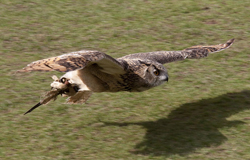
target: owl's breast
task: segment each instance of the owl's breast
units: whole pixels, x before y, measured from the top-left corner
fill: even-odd
[[[100,67],[96,65],[94,65],[90,66],[90,67],[79,70],[78,71],[78,75],[80,78],[85,87],[94,92],[117,92],[121,91],[138,92],[144,91],[151,88],[142,77],[142,76],[133,70],[127,70],[125,74],[109,74],[104,72],[103,73],[101,68]]]

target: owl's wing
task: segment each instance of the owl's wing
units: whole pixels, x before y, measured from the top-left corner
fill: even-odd
[[[22,69],[17,72],[41,71],[53,71],[66,72],[84,68],[88,66],[88,65],[97,64],[101,67],[103,72],[110,73],[119,73],[124,72],[124,67],[116,60],[110,56],[104,53],[96,51],[83,50],[81,51],[73,52],[65,54],[55,57],[53,57],[32,62]]]
[[[154,61],[156,61],[163,64],[175,61],[183,60],[187,58],[196,59],[207,57],[209,53],[212,53],[221,51],[228,48],[233,44],[234,40],[235,39],[232,39],[223,44],[206,46],[195,46],[185,49],[181,51],[160,51],[144,53],[139,53],[128,55],[120,58],[123,59],[132,59],[139,58],[146,59]]]

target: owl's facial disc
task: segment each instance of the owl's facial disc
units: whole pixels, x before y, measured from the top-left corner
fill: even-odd
[[[157,78],[161,81],[168,81],[168,75],[166,71],[157,69],[158,68],[154,68],[153,70],[153,74],[157,77],[159,77]]]

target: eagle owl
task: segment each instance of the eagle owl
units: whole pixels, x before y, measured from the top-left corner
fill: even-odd
[[[195,59],[207,57],[209,53],[217,52],[225,49],[233,45],[234,39],[231,39],[224,44],[205,46],[195,46],[179,51],[161,51],[142,53],[131,54],[116,59],[104,53],[97,51],[84,50],[61,55],[59,56],[35,61],[29,64],[17,72],[42,71],[52,71],[67,72],[60,79],[55,76],[51,76],[54,80],[51,84],[51,91],[47,92],[42,100],[28,111],[25,114],[29,113],[34,109],[43,104],[47,104],[50,100],[55,100],[58,95],[67,96],[67,103],[73,104],[76,103],[84,103],[91,96],[92,92],[115,92],[122,91],[139,92],[147,90],[163,83],[169,79],[167,71],[163,64],[175,61],[183,60],[187,58]]]

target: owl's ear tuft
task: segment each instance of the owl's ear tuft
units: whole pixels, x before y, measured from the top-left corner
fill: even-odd
[[[147,66],[150,66],[151,64],[152,63],[148,63],[144,61],[138,60],[141,64],[143,64]]]

